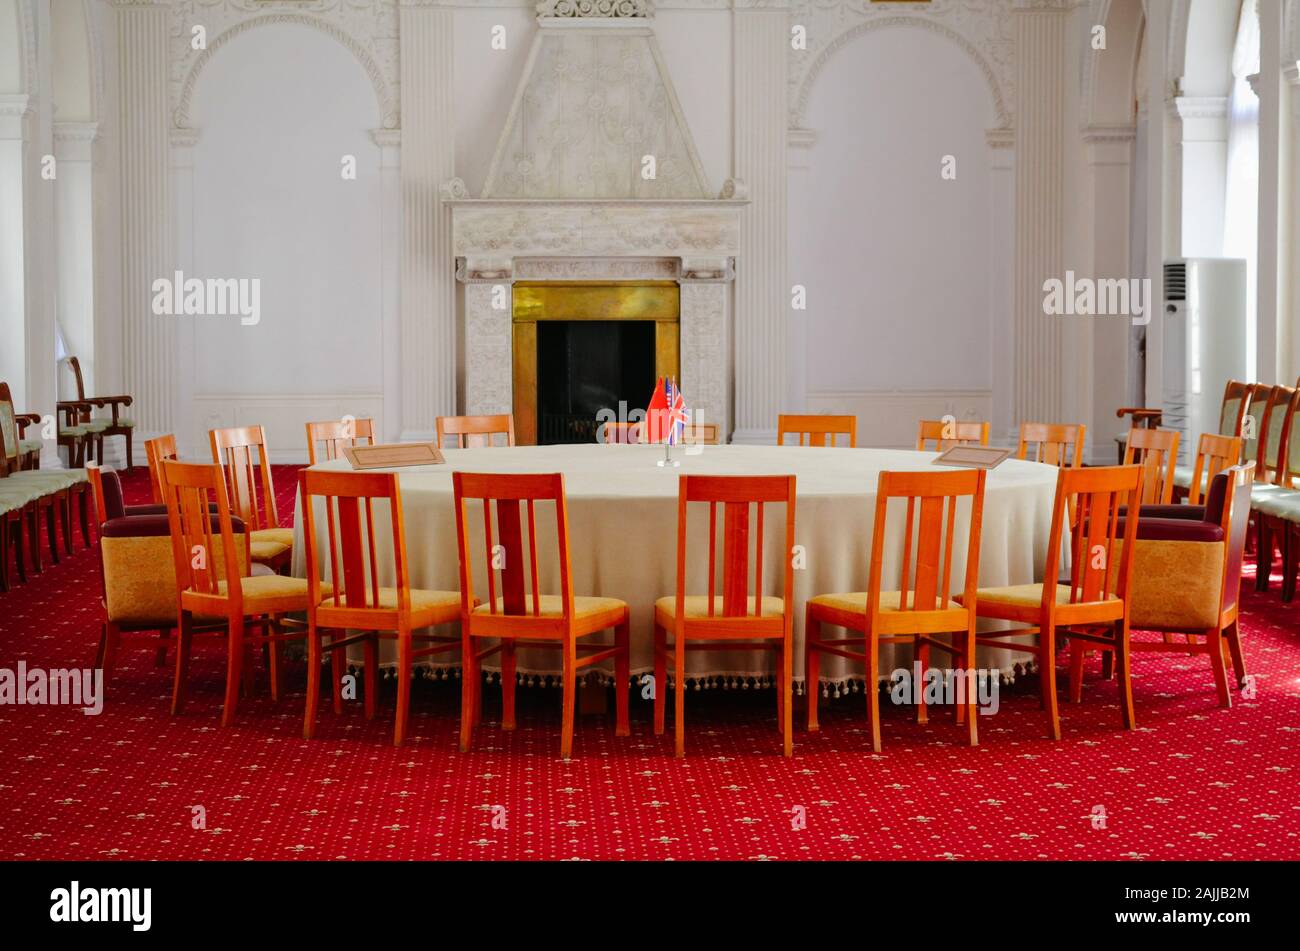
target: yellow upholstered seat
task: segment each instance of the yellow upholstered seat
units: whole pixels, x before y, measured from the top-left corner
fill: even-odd
[[[626,603],[616,598],[584,596],[575,596],[573,600],[574,604],[574,617],[582,622],[585,628],[591,620],[598,618],[619,618],[627,608]],[[563,616],[563,606],[561,597],[557,595],[540,595],[539,600],[539,612],[537,616],[547,618],[559,618]],[[483,603],[472,612],[477,615],[494,613],[501,614],[504,610],[502,598],[497,597],[494,609]],[[531,597],[526,597],[523,616],[533,616],[532,610],[533,604]],[[612,620],[609,624],[599,625],[596,629],[612,625]]]
[[[808,603],[827,607],[835,610],[865,614],[867,601],[867,592],[850,592],[820,595],[810,599]],[[880,612],[896,612],[900,610],[900,591],[881,591],[880,596]],[[962,606],[958,602],[950,600],[946,604],[947,610],[961,610]],[[914,593],[909,593],[909,608],[910,610]],[[945,606],[936,606],[936,610],[944,610]]]
[[[409,592],[411,609],[416,612],[438,608],[454,607],[459,608],[460,602],[460,591],[443,591],[412,588]],[[392,610],[396,610],[398,606],[398,589],[394,587],[380,587],[378,591],[378,604],[366,606]],[[320,603],[323,608],[335,606],[333,597],[329,596],[322,599]],[[323,590],[328,586],[322,585]]]
[[[286,548],[291,548],[293,543],[293,529],[280,527],[254,530],[251,534],[253,544],[262,543],[271,543],[280,545]]]
[[[977,604],[982,608],[997,603],[1026,607],[1040,606],[1043,598],[1043,583],[1033,583],[1010,586],[980,588],[977,592]],[[1056,584],[1055,604],[1070,604],[1071,586]],[[1106,601],[1118,601],[1114,594],[1106,596]]]
[[[294,578],[274,574],[241,578],[240,584],[243,600],[244,615],[274,614],[306,610],[308,595],[308,583],[306,579]],[[226,611],[222,603],[227,596],[228,584],[225,579],[217,583],[218,594],[214,596],[188,592],[182,593],[183,605],[198,616],[224,616]],[[322,582],[321,592],[332,592],[332,586]]]
[[[676,599],[674,595],[658,598],[655,604],[656,623],[671,628],[676,609]],[[685,617],[689,619],[708,618],[708,595],[696,595],[685,597]],[[784,603],[782,598],[774,596],[764,596],[761,600],[761,617],[781,618],[784,612]],[[714,599],[713,616],[719,618],[724,617],[724,603],[722,595],[716,595]],[[745,603],[746,614],[752,616],[754,601],[753,596],[747,596]]]

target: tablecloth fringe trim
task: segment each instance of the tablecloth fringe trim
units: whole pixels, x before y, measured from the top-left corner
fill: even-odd
[[[777,677],[770,673],[744,672],[727,672],[687,676],[686,681],[688,690],[764,690],[777,688]],[[867,680],[861,674],[835,678],[819,677],[823,699],[861,693]],[[516,671],[516,685],[526,687],[557,688],[561,685],[561,675],[552,672],[532,671]],[[423,666],[414,669],[413,673],[418,679],[433,680],[461,679],[461,667]],[[1037,660],[1026,660],[1000,672],[999,682],[1006,687],[1013,684],[1018,677],[1037,673]],[[616,685],[614,675],[601,671],[589,671],[578,675],[579,684],[607,687]],[[628,685],[633,688],[644,687],[641,678],[653,672],[648,669],[632,673]],[[381,678],[396,679],[396,662],[381,665]],[[501,674],[496,671],[483,671],[488,685],[501,683]],[[802,696],[805,692],[805,682],[797,678],[793,685],[794,694]],[[360,676],[364,671],[364,667],[349,665],[349,672]],[[674,689],[674,678],[669,674],[665,689]],[[878,681],[883,690],[889,683],[887,675]]]

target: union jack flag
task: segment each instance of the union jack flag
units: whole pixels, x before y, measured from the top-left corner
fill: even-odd
[[[676,445],[681,441],[684,435],[684,428],[688,418],[684,397],[672,378],[665,380],[665,401],[668,408],[667,420],[668,424],[667,442],[671,445]]]
[[[671,445],[675,445],[682,441],[684,434],[684,427],[688,419],[688,415],[683,395],[672,379],[662,378],[656,383],[656,388],[646,412],[646,428],[647,441],[653,443],[666,442]]]

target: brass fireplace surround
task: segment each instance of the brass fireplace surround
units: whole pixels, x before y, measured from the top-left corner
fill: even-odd
[[[537,437],[537,322],[546,320],[655,321],[655,376],[679,377],[680,288],[676,281],[556,281],[518,282],[513,285],[512,323],[513,349],[513,404],[517,444],[534,445]]]

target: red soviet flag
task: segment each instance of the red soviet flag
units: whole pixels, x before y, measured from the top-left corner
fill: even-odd
[[[653,443],[661,442],[665,438],[670,427],[668,420],[669,411],[663,378],[658,378],[655,391],[646,410],[645,428],[646,442]]]

